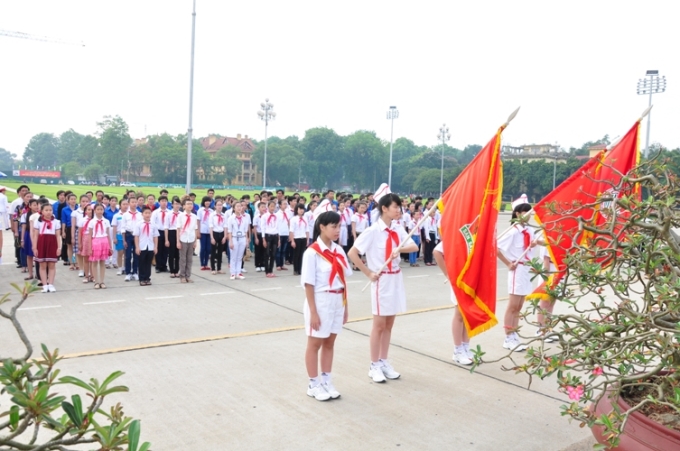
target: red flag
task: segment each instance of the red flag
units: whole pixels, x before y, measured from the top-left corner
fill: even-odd
[[[547,286],[554,288],[561,278],[566,267],[564,259],[572,251],[572,243],[586,244],[587,242],[596,243],[601,237],[597,237],[590,233],[580,231],[578,217],[599,226],[607,220],[609,202],[605,202],[595,207],[591,205],[603,196],[619,198],[625,195],[640,198],[640,187],[636,185],[628,187],[624,192],[616,192],[613,187],[621,182],[622,177],[637,166],[639,159],[639,133],[640,121],[639,120],[611,150],[603,150],[591,159],[581,168],[534,206],[536,221],[543,226],[549,254],[558,271],[548,281]],[[545,282],[526,298],[548,299]]]
[[[496,248],[495,229],[501,201],[502,185],[502,163],[500,157],[500,140],[504,125],[443,194],[438,206],[442,212],[441,233],[446,261],[447,272],[470,338],[498,324],[495,316],[496,298],[497,252]]]

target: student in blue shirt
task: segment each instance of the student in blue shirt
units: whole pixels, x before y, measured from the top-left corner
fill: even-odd
[[[111,196],[109,202],[109,206],[105,209],[103,214],[106,219],[110,222],[111,222],[116,213],[117,213],[121,210],[118,207],[118,198],[115,196]]]
[[[78,208],[76,205],[77,196],[72,193],[67,196],[67,205],[62,210],[60,218],[61,226],[62,224],[61,230],[63,243],[63,247],[67,247],[67,264],[72,265],[72,270],[75,270],[75,266],[72,262],[73,257],[72,236],[72,226],[71,217],[73,212]]]
[[[169,195],[168,190],[164,189],[162,189],[159,194],[159,198],[158,198],[160,201],[160,197],[164,196],[169,199]],[[159,208],[160,208],[160,204],[157,200],[154,204],[154,206],[153,211],[154,211]]]

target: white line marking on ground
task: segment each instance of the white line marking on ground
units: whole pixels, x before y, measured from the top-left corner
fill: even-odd
[[[103,304],[116,303],[127,302],[124,300],[112,300],[108,301],[104,301],[92,302],[83,303],[83,305],[94,305]]]
[[[200,296],[218,295],[225,294],[232,294],[235,292],[231,291],[226,291],[222,292],[218,292],[206,293],[201,293]]]
[[[356,280],[354,281],[348,281],[347,284],[351,284],[362,283],[362,281]]]
[[[270,288],[253,289],[249,290],[252,292],[267,291],[278,290],[283,288],[281,287],[274,287]]]
[[[146,300],[157,300],[166,299],[181,298],[185,296],[181,295],[178,295],[176,296],[170,296],[152,297],[148,297],[144,299]]]
[[[55,308],[59,308],[62,306],[60,305],[56,305],[52,306],[49,306],[33,307],[18,308],[19,311],[31,310],[48,309]]]
[[[407,278],[416,278],[429,277],[429,275],[415,275],[411,276],[407,276]]]

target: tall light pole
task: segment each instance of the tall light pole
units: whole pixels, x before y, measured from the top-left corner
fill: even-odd
[[[192,126],[193,106],[193,91],[194,69],[194,59],[195,37],[196,4],[196,0],[193,1],[192,24],[191,55],[190,64],[190,85],[189,108],[188,137],[187,148],[187,175],[185,191],[187,195],[191,192],[192,174],[192,136],[193,130]],[[129,175],[129,169],[128,171],[128,177]]]
[[[390,148],[389,171],[388,180],[388,184],[391,188],[392,165],[393,147],[393,131],[394,119],[398,118],[399,114],[396,106],[390,106],[387,115],[387,119],[391,119],[391,131]]]
[[[637,86],[637,95],[649,95],[649,106],[652,106],[652,95],[655,93],[660,93],[665,91],[666,87],[666,81],[665,76],[659,77],[658,70],[647,70],[646,75],[649,78],[639,79]],[[644,155],[647,159],[649,151],[650,128],[651,116],[651,111],[647,116],[647,122],[646,143]]]
[[[443,180],[444,158],[444,153],[447,141],[450,141],[451,136],[449,132],[449,128],[444,123],[439,130],[439,134],[437,136],[438,140],[440,140],[442,144],[441,161],[440,189],[440,198],[443,193]]]
[[[261,109],[257,113],[260,119],[265,122],[265,146],[264,153],[263,176],[263,190],[266,189],[266,180],[267,158],[267,136],[268,122],[275,119],[277,113],[273,111],[274,104],[270,103],[268,97],[265,102],[261,103]]]

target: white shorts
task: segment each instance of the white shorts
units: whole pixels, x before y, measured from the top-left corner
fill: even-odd
[[[311,316],[307,300],[305,300],[303,309],[304,313],[305,328],[307,336],[319,338],[327,338],[332,334],[339,334],[342,330],[345,309],[343,303],[343,295],[340,293],[315,292],[315,301],[317,312],[321,322],[319,330],[313,330],[310,324]]]
[[[533,292],[534,288],[531,281],[530,268],[529,266],[523,264],[518,266],[514,271],[510,271],[508,275],[508,294],[514,295],[525,296]]]
[[[380,277],[377,282],[372,282],[371,287],[372,314],[378,316],[393,316],[406,311],[406,305],[405,290],[402,273],[392,274],[383,273]]]

